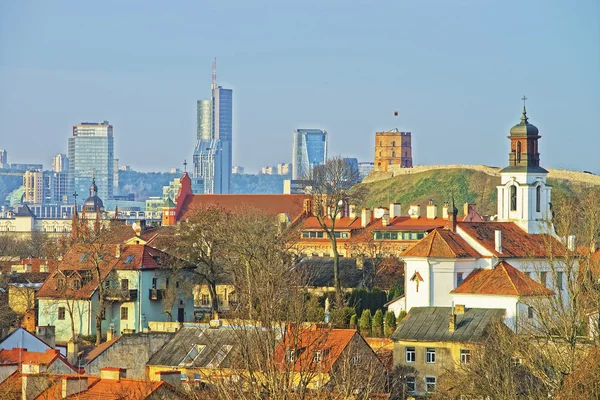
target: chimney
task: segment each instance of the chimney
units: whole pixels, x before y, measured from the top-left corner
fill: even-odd
[[[218,328],[222,326],[222,321],[219,319],[213,319],[209,321],[209,327],[212,328]]]
[[[101,379],[110,380],[117,380],[117,381],[126,377],[126,369],[122,368],[118,368],[106,367],[100,369],[100,377]]]
[[[363,227],[363,228],[370,224],[372,220],[372,211],[371,209],[363,208],[361,214],[361,227]]]
[[[454,314],[456,315],[460,315],[464,314],[465,310],[465,305],[463,304],[456,304],[454,307]]]
[[[29,363],[22,365],[21,389],[22,395],[22,400],[29,400],[33,399],[39,395],[49,387],[51,382],[46,373],[47,369],[46,364],[40,363]]]
[[[158,381],[165,382],[175,387],[181,387],[181,372],[177,370],[167,370],[165,371],[158,371],[155,373]]]
[[[120,258],[121,256],[122,249],[122,245],[117,243],[115,253],[115,258]]]
[[[449,207],[449,203],[447,202],[445,202],[443,207],[442,210],[442,218],[445,220],[449,219],[448,218]]]
[[[78,357],[79,347],[78,343],[75,342],[71,340],[67,343],[67,360],[70,364],[75,365],[79,364],[78,363]]]
[[[51,326],[50,325],[46,326],[38,326],[36,329],[36,336],[47,344],[52,348],[54,349],[56,347],[55,326]]]
[[[414,205],[410,205],[408,213],[409,213],[409,216],[413,219],[418,219],[420,216],[420,205],[416,204],[412,204]]]
[[[495,251],[501,254],[502,252],[502,232],[499,230],[495,230]]]
[[[567,238],[567,247],[569,251],[574,251],[575,249],[575,235],[569,235]]]
[[[358,207],[355,205],[349,205],[349,217],[352,219],[358,218],[357,217],[356,209]]]
[[[62,398],[66,398],[69,396],[89,390],[88,389],[88,376],[66,376],[62,378]]]
[[[457,222],[456,218],[457,210],[455,207],[452,207],[448,209],[448,218],[447,229],[449,229],[453,232],[456,232],[456,228]]]
[[[385,214],[384,214],[381,219],[382,226],[387,226],[389,223],[390,218],[389,215]]]
[[[311,199],[304,199],[303,204],[303,209],[304,213],[308,215],[312,214],[312,204]]]
[[[435,219],[437,216],[438,211],[437,209],[437,205],[434,204],[433,199],[430,199],[428,204],[427,207],[427,219]]]
[[[449,325],[449,329],[448,327],[449,332],[455,332],[456,326],[456,315],[453,311],[452,314],[450,316]]]
[[[106,332],[107,336],[106,340],[109,341],[113,339],[114,337],[114,329],[113,327],[109,327]]]
[[[389,207],[390,213],[390,219],[393,219],[397,217],[401,216],[401,204],[399,203],[390,203],[390,209]]]

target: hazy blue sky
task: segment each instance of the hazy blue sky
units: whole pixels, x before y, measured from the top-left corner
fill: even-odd
[[[540,128],[543,166],[600,172],[600,0],[494,1],[490,0],[300,1],[96,1],[0,1],[0,148],[8,149],[10,162],[50,163],[53,153],[65,152],[73,123],[108,119],[115,127],[116,158],[139,170],[165,170],[191,160],[196,134],[196,100],[209,97],[212,59],[218,57],[218,84],[234,89],[234,163],[253,171],[264,165],[291,161],[292,130],[296,128],[325,128],[329,133],[330,155],[356,156],[362,161],[373,161],[374,132],[395,127],[413,132],[414,165],[458,163],[505,166],[508,153],[508,130],[520,119],[522,95],[527,94],[530,121]]]

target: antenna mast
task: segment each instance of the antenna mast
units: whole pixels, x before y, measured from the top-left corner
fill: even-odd
[[[216,73],[217,61],[216,57],[215,57],[212,64],[212,89],[214,89],[217,87],[216,80]]]

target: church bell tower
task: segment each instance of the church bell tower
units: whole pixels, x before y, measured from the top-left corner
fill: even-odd
[[[539,161],[538,141],[540,137],[538,128],[529,123],[525,105],[526,97],[523,97],[523,110],[520,123],[511,128],[509,138],[510,142],[509,165],[500,171],[501,179],[501,185],[497,187],[498,191],[498,221],[514,222],[527,232],[532,234],[541,233],[552,233],[550,201],[551,187],[546,184],[546,176],[548,171],[541,167]]]

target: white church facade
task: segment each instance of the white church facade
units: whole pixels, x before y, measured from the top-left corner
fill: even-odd
[[[505,309],[504,323],[516,330],[519,318],[535,319],[532,299],[542,299],[555,295],[560,291],[565,294],[561,269],[561,260],[568,247],[556,235],[552,224],[551,189],[546,182],[547,171],[539,165],[538,141],[540,136],[537,128],[529,123],[524,106],[521,121],[510,130],[511,150],[509,156],[509,165],[500,172],[502,182],[498,187],[498,210],[496,218],[489,222],[458,222],[456,209],[450,210],[446,227],[437,229],[404,252],[405,270],[405,311],[418,306],[433,306],[448,307],[458,303],[469,307]],[[573,246],[573,241],[569,239],[569,247]]]

